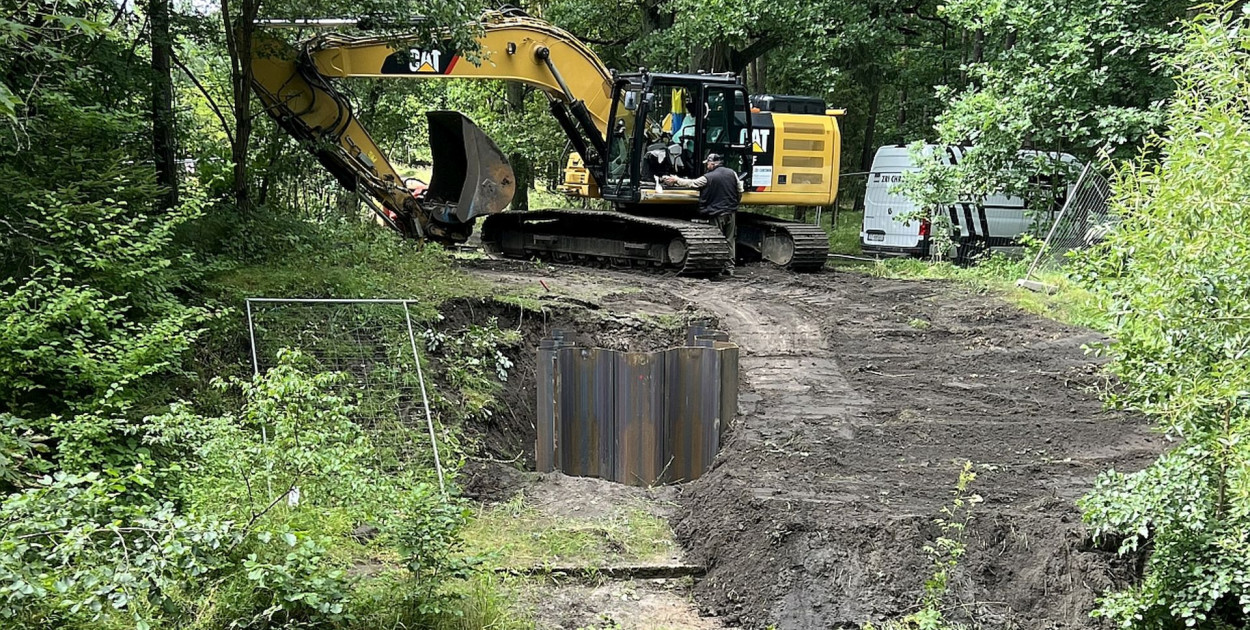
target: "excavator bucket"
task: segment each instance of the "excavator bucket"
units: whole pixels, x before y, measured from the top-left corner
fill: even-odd
[[[516,184],[514,173],[506,157],[491,139],[467,117],[456,111],[429,111],[427,115],[432,153],[433,171],[427,197],[428,203],[443,204],[448,214],[453,214],[462,222],[467,223],[476,217],[499,213],[512,202]]]

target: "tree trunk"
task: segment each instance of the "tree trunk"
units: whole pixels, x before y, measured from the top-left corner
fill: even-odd
[[[534,179],[534,169],[528,157],[521,151],[517,150],[508,155],[513,168],[516,185],[511,210],[516,211],[529,211],[529,190],[533,187]],[[510,115],[520,118],[524,116],[525,102],[525,85],[515,82],[509,82],[506,87],[506,98]]]
[[[908,92],[907,86],[905,84],[900,88],[898,100],[897,125],[898,142],[902,144],[906,142],[907,135],[906,130],[906,125],[908,118],[907,114]]]
[[[969,59],[968,54],[968,31],[962,30],[960,37],[960,87],[961,89],[967,86],[968,78],[967,68]]]
[[[728,71],[732,70],[732,60],[733,52],[728,45],[718,43],[709,48],[699,49],[692,51],[690,68],[687,70],[692,73],[703,71],[711,73]]]
[[[674,19],[673,12],[664,9],[665,0],[645,0],[643,3],[643,25],[642,34],[644,35],[669,28],[673,25]]]
[[[272,184],[274,180],[274,167],[282,142],[282,135],[278,133],[274,133],[270,139],[267,152],[266,165],[264,169],[256,199],[259,206],[265,206],[267,203]]]
[[[172,52],[172,41],[170,33],[170,0],[150,0],[149,7],[152,80],[151,107],[153,126],[153,155],[158,185],[163,189],[159,202],[161,209],[172,209],[178,202],[178,175],[176,165],[175,119],[173,107]]]
[[[950,85],[950,53],[949,55],[950,47],[949,27],[944,24],[942,30],[942,85]]]
[[[880,100],[881,86],[877,84],[872,84],[869,105],[865,127],[861,154],[860,171],[870,171],[874,153],[875,129],[880,107]]]
[[[237,17],[233,15],[230,0],[221,0],[221,10],[228,52],[231,60],[231,80],[233,95],[233,113],[235,120],[235,131],[231,149],[233,165],[233,183],[232,190],[237,210],[240,214],[249,214],[252,209],[248,164],[248,157],[253,126],[250,110],[250,101],[253,75],[251,63],[254,29],[260,0],[241,0]]]

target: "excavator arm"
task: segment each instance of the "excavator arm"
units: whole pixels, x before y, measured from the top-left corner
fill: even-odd
[[[545,22],[524,16],[488,12],[474,24],[479,27],[477,63],[445,45],[430,46],[400,37],[349,36],[336,33],[314,37],[297,48],[264,31],[257,39],[252,64],[253,84],[266,112],[286,131],[310,149],[343,186],[361,194],[385,222],[407,235],[454,243],[466,240],[477,217],[498,213],[508,205],[515,189],[515,179],[502,151],[469,120],[457,112],[429,112],[434,171],[429,188],[417,198],[356,117],[349,99],[336,88],[334,79],[354,77],[421,79],[472,79],[517,81],[534,87],[548,96],[551,111],[592,173],[601,172],[607,151],[604,139],[612,104],[612,75],[593,52],[572,35]]]

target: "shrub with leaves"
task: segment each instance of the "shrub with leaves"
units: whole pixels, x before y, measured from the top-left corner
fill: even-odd
[[[495,396],[502,384],[508,380],[513,363],[503,351],[519,343],[521,334],[515,330],[507,330],[500,327],[496,318],[492,317],[482,326],[471,324],[461,331],[449,332],[426,329],[422,334],[427,351],[438,361],[442,376],[457,394],[454,401],[443,398],[440,405],[465,420],[476,418],[487,421],[493,413],[491,408],[495,403]]]
[[[423,483],[401,498],[395,516],[390,525],[390,538],[394,541],[409,572],[422,587],[414,596],[416,609],[421,616],[433,616],[446,614],[455,610],[453,603],[458,595],[443,588],[448,581],[467,579],[473,575],[481,560],[466,554],[461,533],[473,511],[466,503],[456,500],[450,501],[439,495],[434,487]]]
[[[1250,27],[1245,13],[1214,11],[1195,20],[1185,50],[1177,57],[1179,90],[1168,112],[1168,134],[1149,141],[1143,160],[1120,173],[1114,204],[1124,220],[1089,265],[1114,306],[1116,343],[1106,349],[1113,359],[1111,368],[1125,387],[1111,399],[1116,405],[1149,413],[1166,436],[1181,443],[1145,470],[1130,475],[1112,470],[1100,476],[1093,492],[1081,503],[1096,536],[1119,541],[1120,552],[1149,554],[1141,583],[1103,598],[1096,613],[1127,628],[1244,627],[1250,619],[1250,238],[1245,229],[1250,216]]]
[[[462,550],[460,532],[469,514],[465,505],[428,483],[428,470],[381,471],[368,436],[351,420],[352,400],[334,392],[341,375],[304,373],[299,354],[282,352],[279,366],[254,380],[222,384],[243,394],[240,411],[216,418],[200,416],[183,402],[143,420],[137,448],[180,454],[164,467],[42,476],[28,489],[0,501],[0,626],[22,628],[65,627],[185,628],[346,627],[353,621],[354,600],[362,578],[347,571],[356,557],[399,558],[388,576],[404,594],[394,600],[410,622],[455,612],[457,597],[447,583],[472,576],[477,562]],[[367,545],[352,532],[365,525],[374,541]]]
[[[96,188],[110,185],[143,187],[127,167],[115,165],[115,171],[55,192],[29,205],[30,216],[21,220],[24,245],[1,256],[2,268],[15,274],[1,281],[0,310],[0,410],[21,418],[32,429],[55,440],[56,451],[43,453],[61,469],[80,474],[107,467],[128,468],[149,456],[137,447],[143,416],[167,401],[176,378],[186,374],[183,362],[211,315],[207,309],[183,304],[174,293],[194,264],[171,247],[175,230],[202,215],[204,198],[189,188],[181,206],[164,213],[109,197]]]
[[[135,502],[136,490],[152,485],[141,468],[124,474],[115,470],[78,476],[61,473],[44,477],[33,487],[7,498],[0,506],[0,619],[6,627],[30,628],[103,626],[107,619],[140,628],[148,627],[153,617],[159,615],[167,590],[193,588],[226,563],[226,552],[237,536],[230,523],[181,515],[171,503]]]
[[[252,597],[261,605],[255,607],[250,617],[245,616],[234,620],[231,625],[242,627],[323,627],[352,619],[348,607],[351,597],[350,591],[353,581],[342,568],[333,566],[327,557],[327,549],[312,539],[300,540],[296,534],[287,531],[277,538],[267,531],[257,535],[257,543],[272,548],[278,540],[279,558],[268,560],[253,552],[243,560],[242,565]],[[279,553],[283,544],[290,549],[285,554]]]

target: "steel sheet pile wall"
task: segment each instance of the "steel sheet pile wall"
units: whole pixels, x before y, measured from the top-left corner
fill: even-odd
[[[738,348],[723,334],[698,325],[690,329],[685,346],[652,353],[629,353],[597,348],[578,348],[557,332],[539,344],[536,459],[539,472],[559,470],[569,475],[595,477],[631,485],[644,486],[693,480],[707,470],[719,449],[721,438],[736,412],[738,377]]]

